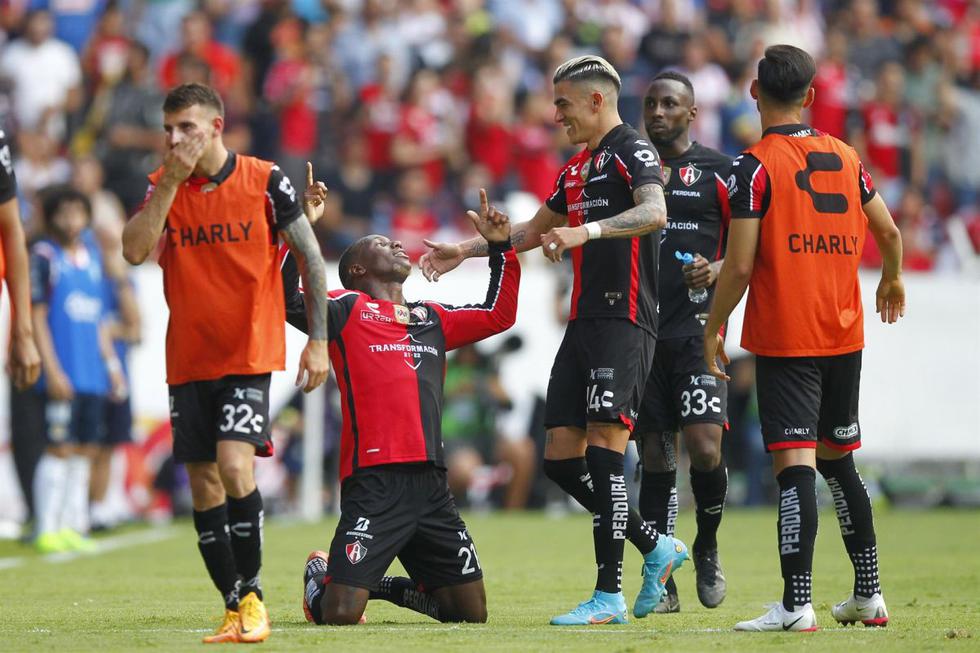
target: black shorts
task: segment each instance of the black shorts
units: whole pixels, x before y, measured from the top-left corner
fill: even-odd
[[[709,374],[703,356],[703,336],[689,336],[658,341],[651,371],[645,387],[637,428],[637,432],[650,433],[675,432],[690,424],[711,423],[727,427],[727,383]]]
[[[106,435],[103,444],[107,446],[114,446],[132,442],[132,412],[130,399],[128,395],[123,401],[106,400],[104,413],[106,429]]]
[[[860,448],[861,436],[858,415],[859,391],[862,354],[861,350],[847,354],[824,357],[774,357],[758,356],[756,372],[760,421],[767,451],[794,448],[815,448],[818,440],[832,448],[843,451]]]
[[[448,487],[445,470],[426,464],[403,464],[363,468],[344,480],[341,489],[341,515],[330,549],[328,574],[331,582],[374,590],[396,557],[401,561],[412,580],[427,590],[473,582],[483,577],[475,546],[458,511]]]
[[[611,318],[607,319],[577,319],[569,322],[563,340],[554,360],[547,392],[545,416],[545,428],[568,427],[586,428],[587,422],[621,422],[632,430],[636,421],[645,383],[653,358],[656,340],[650,333],[626,320]]]
[[[49,444],[101,444],[105,437],[104,409],[106,400],[103,396],[94,394],[77,394],[69,401],[55,401],[47,399],[44,410],[46,439]]]
[[[255,375],[233,375],[214,380],[195,381],[169,387],[175,462],[179,463],[216,462],[216,448],[218,440],[236,440],[254,444],[257,456],[272,456],[273,447],[269,432],[269,392],[271,373]]]

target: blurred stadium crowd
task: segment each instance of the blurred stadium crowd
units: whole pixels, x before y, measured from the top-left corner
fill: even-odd
[[[733,155],[759,138],[758,116],[747,89],[766,45],[788,42],[812,52],[819,64],[811,124],[854,145],[903,231],[906,268],[921,271],[953,271],[977,265],[980,240],[980,2],[975,0],[415,0],[8,0],[0,4],[0,125],[10,141],[28,236],[40,232],[39,191],[55,184],[72,184],[91,199],[95,224],[119,227],[145,196],[147,174],[162,161],[162,96],[173,85],[195,81],[213,84],[226,100],[226,143],[231,149],[274,160],[298,183],[308,160],[330,189],[327,212],[316,228],[326,257],[334,258],[360,235],[379,231],[402,241],[414,260],[423,252],[422,237],[456,241],[471,231],[463,210],[477,205],[481,186],[494,198],[522,197],[533,205],[550,194],[556,173],[572,151],[552,120],[551,76],[558,63],[578,54],[601,53],[619,70],[623,83],[619,109],[624,120],[641,129],[641,100],[652,77],[663,69],[678,69],[693,80],[700,111],[692,130],[695,140]],[[478,504],[487,503],[495,488],[507,486],[496,502],[518,508],[535,495],[533,448],[521,438],[495,440],[494,416],[512,403],[505,393],[475,393],[491,403],[475,405],[473,387],[495,389],[495,355],[466,352],[452,364],[447,382],[447,445],[457,457],[455,483]],[[281,468],[291,498],[301,464],[297,436],[284,449]],[[281,436],[301,433],[300,413],[286,410],[276,424]],[[751,375],[731,400],[752,417]],[[761,483],[760,452],[747,453],[744,467]],[[871,238],[863,256],[870,267],[881,263]],[[761,501],[762,489],[749,486],[746,500]],[[480,431],[469,447],[453,440]],[[181,484],[157,479],[164,491]],[[482,465],[497,458],[503,466]]]
[[[905,238],[908,269],[950,269],[980,247],[980,218],[976,209],[980,175],[980,4],[973,0],[238,0],[94,0],[66,3],[35,0],[3,2],[0,68],[0,125],[16,138],[15,162],[27,217],[37,188],[73,179],[93,194],[99,184],[109,191],[101,211],[131,212],[143,196],[145,174],[157,165],[162,142],[159,107],[163,91],[180,82],[209,81],[226,97],[229,147],[278,161],[295,181],[308,159],[334,192],[319,233],[327,256],[334,256],[356,237],[371,230],[393,234],[418,256],[422,237],[441,230],[466,231],[461,207],[474,205],[476,190],[483,185],[499,198],[514,190],[545,198],[569,149],[553,126],[549,77],[558,63],[578,53],[599,52],[616,66],[624,81],[620,107],[625,120],[640,128],[640,101],[650,78],[663,68],[677,68],[694,80],[700,112],[693,134],[703,144],[734,154],[758,138],[758,120],[746,88],[765,45],[788,42],[812,52],[820,62],[812,124],[855,145],[895,214]],[[865,255],[870,266],[878,264],[873,245]]]

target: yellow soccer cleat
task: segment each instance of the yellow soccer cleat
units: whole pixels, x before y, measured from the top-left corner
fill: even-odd
[[[47,532],[38,535],[34,541],[34,545],[37,551],[42,554],[47,554],[64,552],[70,550],[59,533],[51,532]]]
[[[271,623],[266,608],[255,592],[251,592],[239,601],[239,611],[241,624],[239,641],[247,643],[255,643],[265,641],[271,632]]]
[[[202,641],[206,644],[215,643],[236,643],[241,641],[241,621],[239,612],[226,609],[223,621],[213,635],[204,637]]]
[[[58,534],[64,544],[65,550],[83,553],[92,553],[98,549],[97,544],[91,539],[69,528],[64,528]]]

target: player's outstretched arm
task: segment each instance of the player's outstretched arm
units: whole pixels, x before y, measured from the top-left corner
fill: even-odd
[[[10,295],[11,315],[10,345],[7,366],[8,372],[15,387],[22,390],[37,382],[41,369],[41,358],[34,340],[30,295],[30,281],[26,243],[17,205],[18,201],[15,197],[0,205],[0,233],[6,265],[5,277]]]
[[[634,238],[665,227],[667,216],[663,187],[657,183],[648,183],[635,189],[633,193],[634,207],[612,217],[575,227],[560,227],[552,229],[542,236],[541,242],[544,255],[553,262],[559,262],[566,250],[583,245],[588,240],[596,238]]]
[[[419,267],[428,281],[438,281],[439,276],[454,269],[467,258],[487,256],[489,251],[487,240],[481,236],[458,243],[439,243],[423,240],[430,250],[420,258]],[[517,252],[523,252],[540,246],[542,234],[567,222],[567,216],[554,211],[543,204],[530,220],[511,226],[511,242]],[[481,206],[478,214],[483,220],[492,212],[499,213],[496,208],[487,201],[485,192],[481,192]]]
[[[191,174],[204,151],[206,140],[203,134],[199,134],[192,138],[182,141],[168,151],[164,160],[163,173],[159,181],[142,207],[125,225],[122,236],[123,256],[130,264],[138,265],[145,261],[157,244],[165,226],[167,216],[179,187]]]
[[[759,219],[744,218],[732,221],[725,261],[717,281],[714,298],[704,331],[704,357],[710,374],[726,381],[731,380],[717,365],[717,356],[726,364],[730,362],[723,349],[723,341],[720,335],[721,329],[744,295],[752,275],[761,227]]]
[[[903,250],[901,234],[894,222],[886,205],[878,193],[862,207],[869,220],[869,227],[881,253],[883,261],[881,278],[876,295],[876,312],[880,314],[881,322],[891,324],[904,316],[906,303],[904,285],[901,274]]]
[[[285,226],[280,231],[297,263],[303,283],[309,340],[300,357],[296,386],[303,385],[303,392],[310,392],[326,380],[329,368],[327,320],[327,293],[325,263],[320,253],[318,244],[309,221],[297,218]],[[304,375],[307,381],[303,384]]]

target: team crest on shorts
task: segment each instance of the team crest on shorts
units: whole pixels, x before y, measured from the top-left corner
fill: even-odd
[[[689,164],[679,169],[679,176],[681,180],[686,186],[690,186],[697,182],[700,179],[702,172],[693,165]]]
[[[368,550],[360,541],[355,541],[346,545],[346,555],[351,564],[357,564],[366,557]]]

